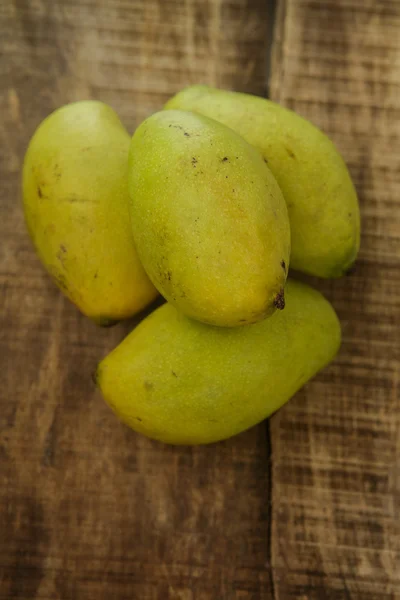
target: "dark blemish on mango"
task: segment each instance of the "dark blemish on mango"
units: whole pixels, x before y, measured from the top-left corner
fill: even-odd
[[[39,185],[37,188],[37,191],[39,198],[43,198],[43,194],[41,189]]]
[[[283,291],[283,287],[275,297],[273,303],[273,304],[277,309],[282,310],[285,308],[284,289]]]
[[[184,136],[189,137],[190,137],[190,134],[188,132],[184,132]]]
[[[294,152],[289,148],[285,146],[285,149],[287,153],[292,159],[296,159],[296,156]]]
[[[68,252],[67,251],[66,247],[62,244],[60,246],[60,250],[64,253]]]
[[[193,167],[196,167],[198,161],[196,157],[192,157],[191,164],[192,162]]]
[[[98,277],[98,271],[96,271],[96,273],[94,275],[94,279],[97,279]]]
[[[65,277],[62,273],[58,272],[52,272],[51,276],[53,280],[58,286],[60,288],[64,291],[67,292],[69,291],[67,281]]]
[[[98,365],[95,370],[92,372],[91,376],[92,380],[96,387],[100,386],[99,385],[99,381],[100,369]]]
[[[222,158],[221,161],[221,162],[225,162],[229,161],[228,157],[226,156]]]
[[[66,251],[65,249],[64,251],[62,246],[60,246],[60,248],[57,253],[56,255],[58,260],[59,260],[64,270],[65,269],[66,269],[64,262],[64,255]]]
[[[268,166],[268,161],[264,156],[263,159],[266,165],[267,164]]]
[[[134,418],[140,422],[143,422],[143,420],[139,417],[136,417]]]
[[[149,391],[151,391],[154,387],[153,383],[149,382],[150,381],[145,381],[144,384],[144,388]]]
[[[90,198],[81,197],[77,195],[73,194],[62,199],[66,202],[69,203],[79,203],[83,204],[88,203],[92,203],[97,204],[98,202],[94,200],[88,199]]]
[[[60,165],[56,164],[54,166],[54,175],[57,181],[58,180],[61,178],[61,172],[59,170],[59,166]]]
[[[170,281],[171,281],[172,274],[169,270],[166,275],[169,282]]]
[[[286,265],[284,260],[282,260],[280,264],[281,264],[281,266],[286,273]]]
[[[171,371],[172,375],[177,378],[178,376],[172,369]]]
[[[247,322],[247,319],[241,319],[238,321],[243,323]]]
[[[352,217],[352,213],[350,211],[348,214],[349,219],[350,218]]]

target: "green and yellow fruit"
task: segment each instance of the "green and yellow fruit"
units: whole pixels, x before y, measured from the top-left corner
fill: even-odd
[[[65,294],[85,314],[101,325],[131,316],[145,307],[157,294],[141,265],[134,246],[130,223],[127,175],[130,138],[114,111],[102,102],[86,101],[64,106],[47,117],[37,129],[30,143],[25,157],[23,173],[23,194],[25,217],[31,237],[40,258],[50,275]]]
[[[165,108],[191,111],[215,119],[236,131],[246,140],[261,151],[280,187],[287,203],[291,228],[291,267],[303,272],[327,278],[340,276],[347,272],[357,257],[360,240],[360,220],[357,196],[347,169],[341,157],[328,137],[310,123],[293,112],[271,101],[245,94],[225,91],[202,86],[192,86],[180,92],[168,102]]]
[[[152,282],[168,301],[188,316],[206,323],[222,326],[236,326],[257,322],[284,305],[283,291],[288,269],[290,249],[290,230],[285,202],[278,185],[259,152],[232,130],[208,118],[181,111],[163,111],[152,116],[141,125],[133,136],[130,153],[129,183],[133,233],[139,256]]]
[[[120,418],[133,429],[152,438],[174,444],[204,444],[228,438],[256,424],[278,409],[306,382],[333,359],[340,345],[340,325],[333,309],[320,293],[301,283],[290,280],[286,287],[287,304],[284,311],[278,311],[268,319],[251,326],[240,328],[221,328],[208,326],[187,318],[169,304],[164,305],[149,316],[109,355],[100,364],[96,373],[96,380],[106,401]]]

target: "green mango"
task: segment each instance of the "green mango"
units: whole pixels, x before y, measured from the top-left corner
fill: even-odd
[[[152,438],[174,444],[205,444],[228,438],[254,425],[270,415],[288,401],[298,389],[333,359],[340,345],[340,324],[330,303],[319,292],[304,284],[289,279],[286,288],[286,309],[259,323],[241,328],[224,328],[208,326],[187,318],[169,304],[164,305],[149,316],[113,351],[99,365],[94,377],[106,401],[122,421],[135,430]]]
[[[133,233],[139,256],[153,284],[169,302],[194,319],[219,326],[238,326],[258,321],[284,305],[284,286],[288,269],[290,249],[290,229],[285,202],[278,185],[259,152],[229,128],[203,116],[181,111],[162,111],[145,120],[133,135],[129,159],[129,184]]]
[[[212,118],[234,129],[250,143],[260,150],[283,192],[288,208],[291,230],[291,267],[302,272],[326,278],[341,276],[348,271],[356,259],[360,242],[360,218],[357,196],[348,171],[341,157],[329,138],[309,122],[293,112],[271,101],[251,95],[220,90],[198,85],[186,88],[166,103],[165,109],[192,111]]]
[[[34,134],[26,153],[23,171],[23,199],[26,222],[35,247],[43,264],[61,290],[85,314],[101,325],[108,325],[117,320],[129,317],[141,310],[158,295],[144,271],[135,249],[130,225],[128,185],[127,180],[130,138],[114,111],[105,104],[95,101],[84,101],[67,105],[55,111],[43,121]]]

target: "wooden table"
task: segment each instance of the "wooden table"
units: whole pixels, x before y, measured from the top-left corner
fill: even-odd
[[[340,600],[391,600],[400,598],[400,395],[400,2],[396,0],[279,0],[276,7],[262,0],[0,0],[0,372],[0,600],[221,600]],[[310,118],[333,138],[347,161],[360,196],[363,229],[362,248],[354,274],[337,282],[313,281],[334,303],[343,324],[343,345],[338,359],[270,420],[232,440],[208,447],[174,449],[138,436],[117,421],[98,395],[89,376],[96,364],[132,328],[132,322],[103,331],[81,316],[57,291],[35,257],[24,226],[20,195],[20,172],[26,144],[40,120],[59,105],[83,98],[98,98],[114,106],[130,130],[183,86],[196,81],[266,95]]]

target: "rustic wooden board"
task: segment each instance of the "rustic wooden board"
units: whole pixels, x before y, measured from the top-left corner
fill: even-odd
[[[272,7],[266,0],[3,0],[0,4],[0,472],[0,599],[39,600],[166,599],[199,600],[240,599],[400,599],[399,517],[399,368],[400,276],[399,145],[400,5],[394,0],[320,0],[280,0],[277,13],[271,83],[272,97],[311,118],[333,137],[347,160],[360,193],[363,215],[363,246],[356,272],[345,280],[317,285],[332,299],[343,321],[344,345],[338,360],[271,420],[268,436],[264,424],[226,443],[204,448],[172,448],[141,438],[117,422],[95,391],[89,375],[96,364],[135,323],[101,331],[77,313],[52,285],[35,257],[25,231],[20,203],[19,174],[26,143],[41,119],[63,102],[96,97],[112,104],[130,130],[184,84],[202,82],[266,95]]]
[[[274,99],[299,112],[320,126],[334,139],[349,165],[360,196],[363,228],[361,254],[354,273],[344,280],[324,283],[314,282],[333,301],[343,324],[343,347],[335,363],[315,380],[271,420],[272,469],[272,549],[274,597],[280,600],[295,598],[312,600],[331,599],[389,600],[400,597],[400,407],[399,381],[400,359],[400,3],[396,0],[323,0],[286,0],[279,3],[271,78],[271,94]]]
[[[29,138],[42,118],[61,104],[78,99],[99,98],[113,105],[131,131],[144,117],[161,108],[168,97],[185,84],[201,81],[265,94],[268,16],[263,0],[228,1],[176,0],[1,0],[0,5],[0,188],[0,397],[0,598],[26,600],[227,599],[271,598],[268,570],[268,461],[265,424],[227,443],[207,448],[170,448],[140,437],[119,423],[102,401],[90,378],[97,361],[116,345],[133,324],[101,331],[76,312],[52,285],[34,254],[23,223],[19,184],[22,157]]]

